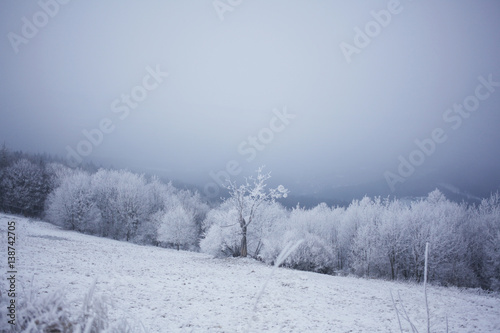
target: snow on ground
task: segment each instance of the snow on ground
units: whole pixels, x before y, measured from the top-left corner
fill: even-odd
[[[0,215],[1,248],[7,249],[7,221],[17,221],[17,235],[16,246],[20,284],[26,289],[32,284],[39,294],[50,293],[63,288],[75,311],[80,309],[83,297],[97,278],[96,292],[108,298],[111,303],[110,317],[115,321],[125,317],[142,323],[148,332],[260,332],[399,332],[397,318],[391,301],[390,289],[395,295],[399,292],[411,317],[421,332],[425,331],[425,313],[422,285],[323,275],[280,268],[275,271],[253,313],[256,297],[272,271],[271,267],[250,259],[215,259],[207,255],[131,244],[62,230],[50,224],[7,215]],[[450,332],[500,332],[500,298],[475,291],[429,286],[432,332],[445,332],[445,315],[447,314]],[[6,272],[6,260],[2,259],[2,271]]]

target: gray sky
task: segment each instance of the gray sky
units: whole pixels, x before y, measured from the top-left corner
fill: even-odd
[[[298,191],[313,191],[322,186],[336,187],[383,180],[387,171],[398,176],[399,156],[408,159],[417,146],[414,141],[431,138],[434,130],[441,127],[447,140],[434,146],[406,180],[420,174],[453,172],[459,177],[473,177],[473,172],[492,172],[481,177],[498,180],[500,132],[500,87],[479,87],[480,100],[475,97],[467,100],[476,111],[460,113],[446,110],[476,94],[480,76],[500,83],[500,3],[496,1],[387,1],[238,1],[70,1],[66,4],[45,0],[47,15],[37,1],[8,1],[0,3],[0,139],[13,149],[52,153],[66,156],[68,147],[78,153],[78,143],[87,139],[81,131],[98,129],[102,120],[110,133],[94,136],[96,144],[90,143],[92,152],[82,158],[126,168],[147,171],[191,183],[204,185],[212,181],[208,173],[224,170],[228,161],[237,160],[243,175],[265,164],[276,180]],[[285,109],[291,116],[283,122],[274,117]],[[367,35],[360,37],[358,28]],[[213,4],[219,4],[219,14]]]

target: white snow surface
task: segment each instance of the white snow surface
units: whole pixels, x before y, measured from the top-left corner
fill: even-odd
[[[138,245],[66,231],[47,223],[9,215],[0,215],[1,249],[7,250],[7,221],[16,221],[16,248],[18,279],[18,291],[32,287],[39,294],[50,293],[62,289],[75,314],[81,308],[82,300],[97,278],[96,292],[109,300],[111,321],[126,319],[142,323],[147,332],[399,332],[399,327],[389,291],[395,295],[399,292],[409,314],[421,333],[426,330],[423,286],[418,284],[325,275],[280,268],[275,270],[256,307],[257,295],[274,269],[255,260],[237,258],[219,259],[203,254]],[[447,315],[450,332],[500,332],[500,297],[475,290],[428,286],[432,332],[445,332]],[[6,271],[6,252],[1,264],[3,275]],[[2,290],[6,288],[2,278]],[[403,322],[407,332],[409,327]]]

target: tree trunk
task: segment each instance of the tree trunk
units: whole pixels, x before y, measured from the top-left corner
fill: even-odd
[[[395,280],[395,269],[396,259],[396,255],[394,250],[393,249],[389,255],[389,258],[391,270],[391,280]]]
[[[395,280],[395,271],[394,267],[395,263],[392,257],[390,258],[391,274],[391,280]]]
[[[246,236],[247,232],[247,228],[245,225],[242,229],[242,233],[241,248],[241,257],[247,257],[247,238]]]

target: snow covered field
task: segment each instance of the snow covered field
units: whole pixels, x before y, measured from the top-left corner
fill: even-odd
[[[422,285],[346,277],[337,277],[280,268],[276,270],[254,312],[256,298],[273,268],[250,259],[214,259],[204,254],[178,251],[137,245],[65,231],[49,224],[7,215],[0,215],[1,249],[7,250],[7,221],[16,220],[16,250],[18,275],[17,290],[28,289],[32,283],[39,294],[50,293],[62,289],[76,312],[80,309],[82,301],[95,279],[97,279],[96,293],[105,296],[110,302],[112,320],[127,319],[141,322],[148,332],[262,332],[399,332],[399,326],[391,300],[390,289],[395,295],[399,292],[409,313],[420,332],[425,332],[425,311]],[[472,290],[462,291],[457,289],[430,286],[428,290],[433,332],[445,332],[445,315],[448,315],[449,332],[500,332],[500,298]],[[6,273],[6,252],[1,264],[2,274]],[[5,290],[5,279],[2,279],[2,290]]]

